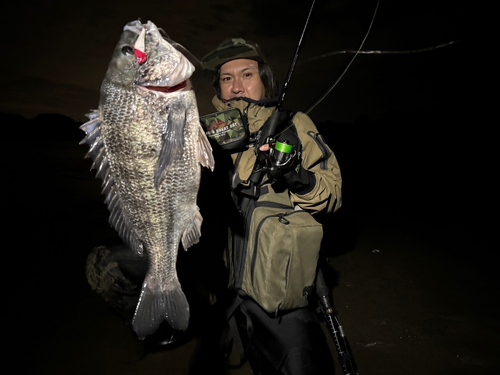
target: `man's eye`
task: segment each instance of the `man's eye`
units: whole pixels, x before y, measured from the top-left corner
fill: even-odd
[[[224,77],[220,79],[222,80],[220,81],[224,82],[228,82],[230,79],[230,77]]]

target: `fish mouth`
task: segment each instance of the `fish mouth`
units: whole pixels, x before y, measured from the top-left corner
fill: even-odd
[[[188,80],[186,80],[174,86],[148,86],[142,85],[139,87],[152,91],[166,93],[171,93],[177,91],[179,91],[185,89],[188,85]]]

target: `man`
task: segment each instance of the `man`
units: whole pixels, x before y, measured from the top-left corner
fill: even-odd
[[[279,127],[287,141],[291,142],[299,157],[291,158],[292,162],[274,175],[262,177],[256,183],[254,166],[259,159],[258,153],[269,153],[274,145],[264,145],[257,150],[253,147],[258,143],[249,141],[247,149],[229,150],[234,165],[232,170],[231,185],[233,200],[241,214],[244,228],[240,231],[235,224],[232,229],[231,257],[238,259],[245,250],[249,242],[256,241],[255,225],[252,221],[256,207],[272,206],[287,207],[293,212],[303,210],[315,215],[333,212],[341,206],[341,179],[340,170],[334,154],[324,142],[310,118],[300,111],[290,116],[286,115],[280,116],[286,127]],[[288,310],[279,309],[273,314],[258,304],[255,296],[251,298],[241,290],[237,272],[233,270],[232,284],[238,292],[238,305],[234,314],[247,356],[254,372],[258,374],[298,374],[334,373],[333,360],[315,312],[307,306]],[[276,108],[278,90],[275,78],[258,46],[239,38],[229,38],[202,59],[203,69],[213,74],[213,82],[216,93],[212,101],[218,112],[238,108],[252,140],[261,131]],[[310,241],[319,244],[322,239],[310,237]]]

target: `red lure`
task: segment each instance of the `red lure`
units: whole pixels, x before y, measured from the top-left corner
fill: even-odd
[[[137,60],[137,61],[140,65],[144,64],[147,60],[147,55],[143,52],[137,49],[135,49],[135,56]]]

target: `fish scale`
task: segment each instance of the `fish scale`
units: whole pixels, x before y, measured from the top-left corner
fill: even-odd
[[[116,229],[123,241],[139,254],[147,253],[149,265],[135,312],[132,327],[140,338],[152,334],[165,319],[176,330],[187,330],[189,319],[189,306],[177,277],[176,262],[180,242],[186,250],[199,241],[201,234],[202,217],[196,203],[200,180],[201,165],[213,169],[214,165],[212,150],[199,121],[195,95],[188,82],[194,70],[192,64],[168,41],[161,36],[156,26],[151,22],[132,21],[126,25],[114,52],[102,85],[99,109],[88,114],[90,120],[81,127],[87,134],[82,142],[90,146],[88,156],[95,160],[92,168],[98,169],[97,176],[103,179],[103,189],[110,214],[110,223]]]

